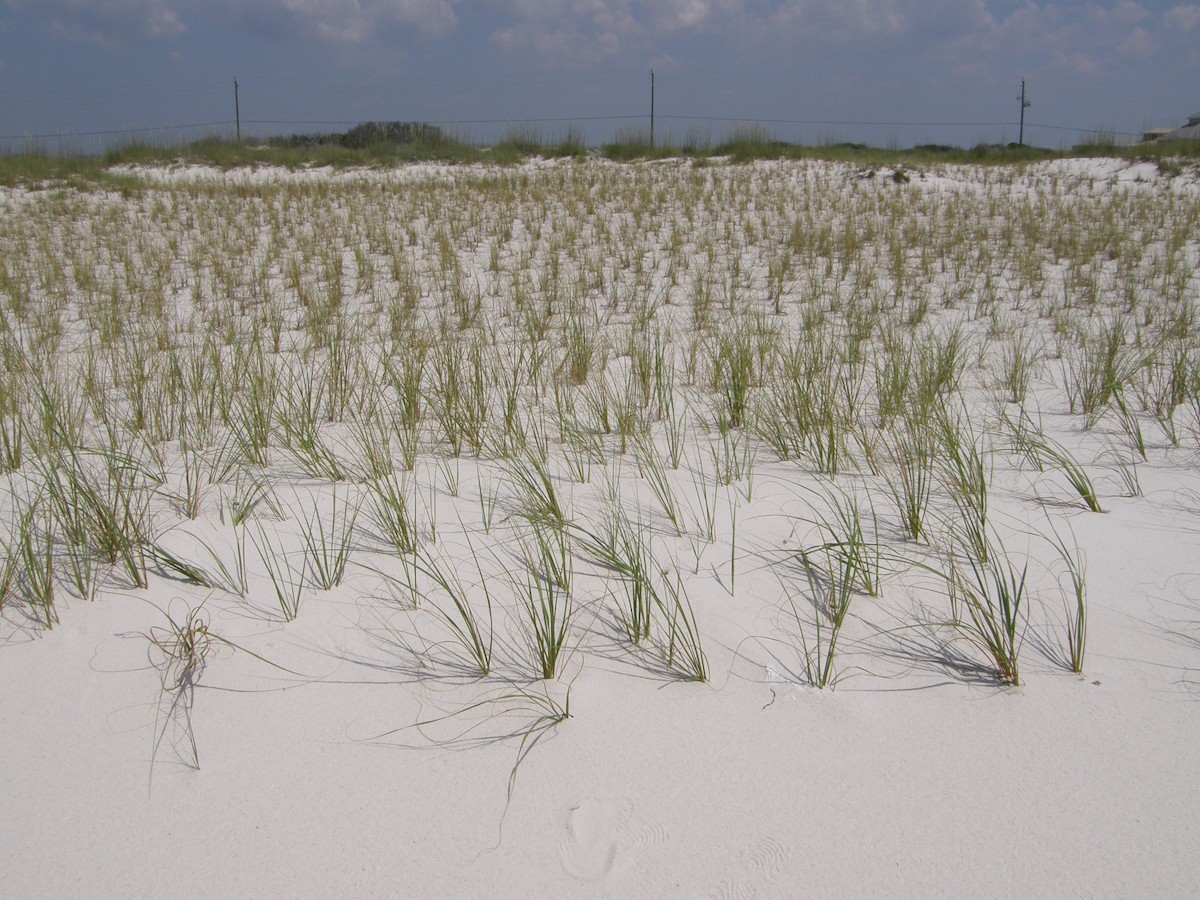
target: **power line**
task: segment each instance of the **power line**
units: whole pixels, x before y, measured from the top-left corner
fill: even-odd
[[[1140,137],[1141,133],[1129,132],[1124,132],[1111,129],[1095,128],[1090,128],[1034,123],[1025,123],[1030,127],[1034,127],[1054,130],[1082,132],[1096,134],[1108,134],[1126,137]]]
[[[47,139],[121,135],[235,125],[235,120],[219,121],[125,129],[111,129],[91,131],[68,131],[13,135],[0,135],[0,140]],[[650,118],[646,114],[631,115],[568,117],[510,118],[445,120],[437,119],[420,119],[428,124],[444,125],[495,124],[524,124],[562,122],[612,121]],[[365,120],[282,120],[242,119],[243,124],[254,125],[327,126],[352,127],[363,124]]]
[[[826,126],[901,127],[1011,127],[1012,122],[968,122],[825,120],[669,115],[657,115],[661,119],[684,121],[703,121],[728,123]],[[0,135],[0,141],[127,135],[235,125],[234,119],[183,124],[123,129],[114,129],[9,135]],[[419,119],[429,124],[440,125],[484,125],[561,123],[645,120],[652,118],[646,114],[621,115],[466,119]],[[370,120],[277,120],[255,119],[243,120],[243,124],[279,126],[326,126],[353,127]],[[1137,133],[1113,130],[1037,123],[1026,123],[1031,127],[1062,131],[1130,137],[1139,137]]]
[[[921,127],[1009,127],[1015,124],[1009,121],[1001,122],[939,121],[878,121],[856,120],[813,120],[766,118],[703,116],[672,115],[660,115],[659,118],[681,120],[724,122],[755,124],[817,125],[826,126]],[[1112,129],[1033,123],[1026,123],[1031,127],[1043,128],[1055,130],[1137,137],[1139,133],[1117,131]]]
[[[241,79],[257,88],[293,88],[310,92],[315,88],[349,88],[358,89],[366,85],[377,86],[393,86],[399,88],[452,88],[481,86],[546,84],[560,87],[564,83],[591,86],[599,84],[625,84],[642,75],[642,70],[638,69],[593,76],[570,75],[559,77],[533,73],[500,75],[483,79],[425,77],[420,75],[403,75],[340,77],[323,77],[319,79],[277,78],[272,77],[248,79]]]
[[[40,99],[59,98],[58,106],[95,105],[153,95],[167,89],[175,98],[208,95],[228,90],[204,79],[198,81],[130,82],[109,87],[37,88],[0,100],[0,109],[7,107],[21,108]],[[439,89],[494,90],[499,86],[513,88],[548,82],[544,73],[521,73],[490,79],[484,84],[472,79],[424,77],[420,74],[373,78],[343,78],[321,79],[323,88],[339,91],[360,90],[365,83],[378,87],[389,84],[408,90]],[[890,121],[698,115],[660,115],[656,118],[678,121],[826,127],[985,128],[1008,128],[1016,124],[1010,121]],[[655,119],[645,115],[506,117],[442,119],[420,119],[432,124],[461,125],[531,124],[562,122],[587,122]],[[43,139],[65,136],[106,136],[227,125],[232,123],[222,121],[183,125],[22,135],[1,135],[0,140]],[[254,87],[265,90],[268,98],[289,93],[311,94],[311,88],[293,79],[267,77],[255,80]],[[1138,138],[1139,133],[1056,124],[1026,123],[1033,127],[1068,132]],[[353,126],[367,119],[353,121],[331,120],[247,120],[247,124],[270,125],[324,125]],[[639,73],[634,70],[617,70],[598,77],[602,83],[620,83]],[[597,78],[588,78],[588,84],[596,84]]]
[[[231,120],[208,122],[179,125],[160,126],[131,129],[118,129],[83,132],[69,131],[64,131],[53,133],[10,135],[0,135],[0,140],[48,139],[135,134],[162,131],[180,130],[193,128],[227,126],[235,123]]]
[[[705,116],[663,115],[659,117],[665,119],[762,124],[860,126],[965,127],[991,127],[1010,126],[1012,122],[933,122],[927,121],[911,122],[889,121],[822,120]]]
[[[434,119],[422,118],[418,120],[424,123],[436,125],[503,124],[518,124],[564,122],[608,121],[638,119],[649,119],[647,114],[631,115],[583,116],[544,117],[528,118],[452,119]],[[330,120],[263,120],[243,120],[246,124],[267,125],[305,125],[356,126],[370,120],[361,119],[352,121]]]
[[[157,82],[141,84],[130,83],[106,87],[95,86],[46,88],[40,87],[20,90],[20,97],[50,97],[61,96],[87,98],[110,96],[124,97],[149,93],[160,96],[167,92],[171,98],[183,94],[221,91],[225,89],[215,82],[188,80],[175,82]]]

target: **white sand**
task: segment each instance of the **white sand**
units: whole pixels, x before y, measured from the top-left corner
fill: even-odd
[[[1127,497],[1104,442],[1124,440],[1110,418],[1089,433],[1066,410],[1057,363],[1034,386],[1048,431],[1086,462],[1107,512],[1088,512],[1058,470],[1038,473],[998,455],[992,482],[993,518],[1017,559],[1030,559],[1031,595],[1023,631],[1021,687],[1000,685],[977,646],[946,627],[946,586],[909,563],[887,562],[881,598],[855,597],[827,691],[808,686],[785,590],[804,593],[794,550],[813,541],[811,491],[823,482],[809,468],[756,449],[754,481],[721,488],[716,544],[701,541],[689,511],[686,537],[674,537],[660,513],[651,515],[654,551],[684,576],[711,670],[708,684],[679,680],[655,653],[629,648],[613,621],[613,578],[577,561],[576,615],[563,672],[549,683],[531,679],[523,625],[508,587],[485,558],[499,602],[495,675],[479,680],[456,672],[456,647],[428,609],[408,610],[403,595],[368,566],[398,571],[383,553],[359,550],[344,584],[329,592],[307,589],[296,621],[281,621],[264,569],[253,563],[246,599],[153,573],[145,591],[107,582],[92,603],[59,590],[59,625],[40,630],[10,603],[0,644],[0,845],[5,849],[0,894],[9,897],[1073,897],[1190,896],[1200,879],[1200,478],[1194,433],[1173,449],[1146,423],[1150,459],[1138,467],[1143,496]],[[483,534],[478,485],[505,484],[497,463],[462,460],[460,497],[448,495],[445,472],[427,455],[418,462],[417,483],[434,485],[439,555],[479,592],[468,547],[506,549],[518,530],[501,505],[493,535]],[[198,606],[217,642],[199,676],[189,716],[200,768],[190,765],[187,737],[149,637]],[[1045,538],[1056,530],[1084,553],[1090,607],[1085,674],[1064,668],[1062,566]],[[1032,165],[1016,182],[1036,191],[1065,178],[1123,190],[1175,190],[1150,167],[1105,160]],[[463,171],[429,166],[384,173],[131,171],[151,184],[329,178],[394,183],[459,177]],[[199,537],[224,554],[233,548],[215,487],[197,521],[174,519],[163,545],[203,562]],[[593,524],[601,469],[655,510],[631,457],[614,457],[581,486],[558,474],[572,517]],[[329,488],[280,466],[275,487],[294,520],[274,525],[295,548],[300,518]],[[847,473],[837,483],[874,500],[889,547],[923,561],[923,549],[896,537],[891,502],[878,480]],[[966,166],[913,176],[915,191],[994,191]],[[698,503],[692,487],[710,461],[691,452],[674,485],[685,509]],[[520,691],[570,705],[570,718],[554,724]],[[10,213],[39,195],[4,192]],[[801,180],[809,168],[768,164]]]

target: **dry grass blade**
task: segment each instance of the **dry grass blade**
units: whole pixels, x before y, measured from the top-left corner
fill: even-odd
[[[192,768],[199,769],[199,755],[191,720],[195,688],[204,670],[214,646],[214,639],[210,632],[207,612],[200,605],[190,610],[180,622],[165,612],[168,624],[152,628],[147,635],[151,648],[158,655],[152,662],[160,673],[162,698],[157,714],[151,766],[151,778],[155,760],[163,743],[171,732],[174,748],[180,761]]]

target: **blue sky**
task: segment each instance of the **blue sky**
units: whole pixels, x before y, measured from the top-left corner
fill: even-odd
[[[491,140],[504,130],[489,121],[548,120],[527,124],[551,138],[575,120],[593,142],[609,138],[617,128],[648,125],[650,70],[656,72],[656,130],[679,139],[691,132],[717,139],[738,121],[765,121],[780,138],[805,141],[850,140],[887,145],[1015,140],[1020,79],[1028,83],[1027,142],[1056,147],[1081,139],[1075,128],[1136,132],[1148,127],[1177,125],[1200,108],[1200,3],[1099,0],[1092,2],[1037,2],[1030,0],[464,0],[0,0],[0,137],[0,151],[27,135],[70,135],[84,149],[102,140],[89,132],[165,129],[104,139],[195,137],[207,130],[226,133],[234,116],[233,81],[238,80],[246,134],[345,129],[343,124],[373,119],[440,120],[471,139]]]

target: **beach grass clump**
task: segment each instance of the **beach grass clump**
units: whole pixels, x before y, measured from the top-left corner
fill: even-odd
[[[1020,684],[1019,656],[1027,619],[1026,602],[1028,562],[1018,568],[1004,551],[991,547],[983,559],[977,555],[973,536],[962,542],[964,552],[950,555],[948,577],[952,606],[957,602],[968,614],[959,627],[990,658],[999,681],[1015,686]]]
[[[415,500],[414,495],[415,483],[394,469],[364,483],[366,503],[370,520],[377,532],[394,552],[402,556],[414,554],[420,541],[415,514]]]
[[[69,543],[92,550],[105,564],[119,564],[134,587],[146,587],[148,549],[152,542],[153,529],[150,513],[151,498],[159,483],[153,472],[133,455],[115,450],[69,447],[53,455],[39,458],[37,464],[47,493],[52,517]]]
[[[232,483],[224,494],[218,513],[220,521],[236,528],[247,523],[252,516],[261,515],[282,519],[285,515],[271,479],[264,473],[248,467],[233,464],[226,473],[210,472],[209,481],[228,481],[231,476]]]
[[[672,573],[665,569],[659,569],[658,588],[651,588],[655,606],[660,614],[665,635],[658,646],[667,665],[687,680],[705,683],[709,678],[709,666],[693,607],[688,597],[678,568]]]
[[[1137,453],[1143,461],[1148,461],[1147,446],[1138,416],[1127,401],[1124,391],[1118,391],[1115,396],[1115,400],[1119,422],[1129,442],[1131,449]],[[1177,436],[1174,432],[1173,409],[1162,428],[1173,446],[1178,446]]]
[[[818,527],[825,540],[802,550],[801,558],[807,570],[818,566],[817,557],[825,557],[826,580],[831,583],[845,577],[854,589],[870,597],[877,597],[881,594],[882,562],[882,549],[878,534],[878,522],[873,505],[868,496],[866,514],[856,493],[829,488],[825,492],[830,511],[829,515],[818,513]]]
[[[727,427],[738,429],[745,423],[750,407],[750,393],[757,381],[757,354],[753,342],[752,333],[745,322],[730,330],[722,331],[717,338],[712,362],[714,387],[720,400],[719,416]]]
[[[1082,674],[1087,646],[1088,621],[1086,567],[1082,552],[1077,544],[1071,549],[1057,531],[1050,540],[1064,567],[1069,586],[1063,590],[1065,619],[1064,638],[1066,657],[1072,671],[1077,674]]]
[[[541,678],[550,680],[556,676],[570,631],[573,609],[571,585],[571,557],[565,528],[549,529],[534,525],[531,541],[522,545],[524,580],[516,586],[520,602],[531,628],[531,649],[536,668]]]
[[[648,543],[643,534],[643,525],[631,521],[615,490],[610,487],[609,501],[602,510],[595,527],[589,528],[578,522],[572,524],[579,548],[605,570],[618,576],[622,582],[624,602],[618,605],[617,617],[628,640],[636,645],[649,638],[653,606],[653,594],[650,581],[653,564]]]
[[[580,550],[595,563],[621,580],[615,616],[621,630],[631,645],[654,648],[670,668],[686,680],[707,681],[708,665],[695,613],[677,566],[660,564],[654,552],[647,531],[642,523],[629,518],[615,486],[609,485],[607,502],[594,529],[577,522],[571,526]]]
[[[942,331],[925,330],[919,335],[915,345],[912,398],[920,408],[930,409],[942,404],[953,394],[958,391],[968,359],[967,342],[963,326],[957,325]]]
[[[1032,380],[1039,370],[1042,352],[1035,332],[1026,328],[1004,344],[1002,350],[1002,384],[1009,402],[1016,404],[1025,404]]]
[[[756,433],[783,459],[809,459],[820,474],[835,476],[846,466],[849,436],[853,431],[862,371],[849,364],[834,335],[822,333],[784,344],[779,350],[778,371],[764,386],[763,397],[757,406]]]
[[[25,440],[25,430],[18,405],[10,392],[6,390],[0,390],[0,474],[7,474],[19,470],[24,460]]]
[[[557,477],[552,473],[548,450],[543,440],[538,439],[522,453],[515,454],[505,462],[505,469],[521,515],[531,521],[551,525],[560,530],[569,522],[564,501],[556,485]]]
[[[1072,412],[1079,411],[1085,416],[1089,425],[1094,424],[1109,404],[1125,387],[1142,364],[1137,349],[1127,343],[1128,325],[1124,319],[1118,318],[1097,325],[1082,334],[1078,344],[1065,358],[1067,396]]]
[[[298,616],[305,586],[305,573],[303,561],[300,566],[293,566],[289,553],[278,536],[273,540],[268,534],[261,522],[256,532],[251,533],[250,537],[257,551],[261,563],[271,583],[276,602],[285,621],[291,622]]]
[[[1180,407],[1185,407],[1192,392],[1191,387],[1194,373],[1198,366],[1197,351],[1185,340],[1171,339],[1151,348],[1149,355],[1133,379],[1133,390],[1143,412],[1149,413],[1171,446],[1179,446],[1181,436],[1175,416]],[[1126,401],[1123,393],[1119,399]]]
[[[160,540],[153,543],[148,550],[150,556],[163,572],[189,583],[210,589],[224,591],[243,598],[248,594],[248,583],[245,552],[245,531],[235,528],[234,545],[234,560],[227,562],[209,543],[197,538],[193,539],[206,553],[212,566],[211,568],[172,552]]]
[[[331,443],[321,434],[320,423],[325,419],[331,389],[327,380],[308,370],[302,370],[294,375],[295,383],[286,387],[281,394],[281,407],[278,411],[279,445],[288,451],[305,475],[336,482],[346,480],[350,472]]]
[[[788,600],[801,642],[801,651],[807,683],[822,690],[832,684],[834,679],[834,661],[840,635],[848,614],[855,590],[855,572],[853,559],[846,553],[826,553],[825,563],[819,564],[813,554],[802,553],[801,560],[811,593],[814,615],[809,642],[810,626],[800,612],[793,594],[788,592]]]
[[[55,541],[52,523],[44,506],[36,498],[19,516],[16,528],[16,569],[3,575],[8,580],[17,575],[18,592],[34,620],[42,627],[48,629],[58,623],[59,617],[56,606]]]
[[[1100,513],[1104,512],[1092,481],[1085,470],[1064,447],[1051,439],[1043,437],[1035,449],[1041,456],[1062,470],[1066,475],[1072,487],[1090,511]]]
[[[413,568],[431,582],[435,590],[449,599],[449,608],[430,598],[425,605],[448,627],[453,638],[479,676],[486,678],[492,671],[495,634],[492,596],[487,579],[484,575],[474,546],[470,544],[469,551],[479,577],[479,589],[483,595],[484,602],[481,610],[477,610],[468,590],[455,571],[442,563],[430,552],[420,549],[416,554]]]
[[[302,537],[309,575],[313,583],[323,591],[329,591],[340,585],[345,576],[351,556],[355,549],[355,528],[360,506],[345,495],[340,502],[336,488],[332,493],[330,511],[327,515],[318,507],[303,522]]]
[[[646,437],[641,437],[634,441],[634,452],[640,475],[649,487],[661,510],[677,534],[683,534],[684,524],[680,508],[666,466],[653,441]]]
[[[1044,471],[1047,465],[1059,469],[1065,474],[1072,487],[1089,510],[1100,513],[1104,511],[1100,503],[1093,482],[1083,467],[1063,445],[1048,436],[1022,412],[1021,418],[1015,423],[1009,420],[1015,448],[1035,465],[1038,471]]]
[[[888,431],[883,438],[884,452],[891,471],[884,476],[898,514],[905,536],[915,542],[928,538],[928,514],[933,491],[936,462],[935,452],[936,441],[928,429],[919,424],[907,422]]]
[[[983,435],[979,434],[971,423],[969,415],[960,407],[943,406],[938,411],[932,428],[937,440],[941,478],[958,513],[958,523],[953,530],[964,537],[974,558],[985,564],[989,558],[990,546],[988,536],[989,514],[989,487],[991,480],[990,455],[985,447]]]

